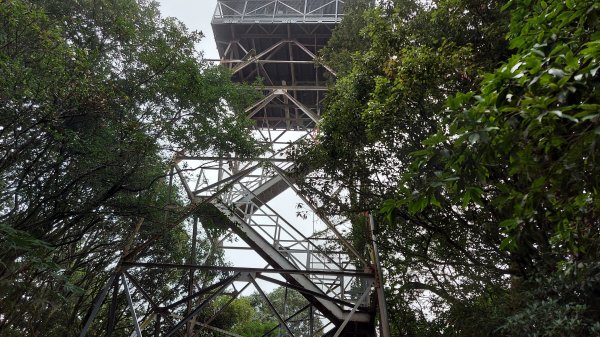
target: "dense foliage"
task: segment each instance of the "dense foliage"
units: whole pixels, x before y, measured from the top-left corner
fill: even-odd
[[[512,1],[505,7],[512,10],[511,30],[508,36],[515,53],[493,73],[486,76],[479,90],[450,98],[445,116],[445,127],[426,141],[426,149],[414,154],[415,160],[404,181],[416,183],[410,193],[403,191],[404,199],[395,205],[426,211],[429,203],[421,203],[422,199],[435,200],[437,195],[446,202],[461,204],[461,211],[487,215],[487,221],[473,224],[493,227],[498,233],[499,249],[509,254],[508,267],[512,280],[509,295],[528,299],[508,312],[509,316],[500,330],[507,335],[538,335],[555,336],[600,334],[599,292],[600,276],[598,249],[600,245],[598,159],[600,155],[597,144],[600,139],[598,76],[600,53],[599,15],[600,6],[592,1],[535,3]]]
[[[592,0],[391,0],[387,1],[349,0],[349,11],[320,58],[337,70],[316,139],[294,152],[303,190],[326,212],[350,217],[354,226],[350,237],[358,251],[367,254],[364,211],[375,214],[393,336],[600,336],[600,170],[598,165],[600,132],[600,61],[599,4]],[[242,157],[256,154],[245,119],[236,114],[256,93],[230,83],[228,71],[207,65],[193,47],[202,34],[189,31],[175,19],[161,17],[154,2],[129,0],[0,0],[0,336],[77,336],[95,297],[124,256],[136,260],[180,263],[221,259],[220,251],[208,240],[201,240],[191,255],[189,225],[210,215],[209,208],[187,207],[170,182],[174,154],[233,153]],[[223,294],[198,319],[214,317],[213,326],[249,336],[281,334],[267,304],[257,295],[235,299]],[[223,275],[191,272],[130,269],[131,275],[161,304],[179,298],[190,289],[205,286]],[[131,325],[127,311],[119,311],[114,322],[106,322],[108,306],[103,306],[90,331],[100,336],[109,326],[114,336],[130,335]],[[268,296],[281,313],[301,310],[307,302],[298,293],[280,288]],[[306,310],[291,325],[296,335],[309,334]],[[154,319],[148,310],[139,317],[146,335]],[[173,316],[184,316],[194,303],[171,310]],[[124,308],[127,298],[117,292],[110,300]],[[141,301],[143,294],[133,290],[134,299]],[[197,335],[214,335],[204,328]],[[204,234],[217,230],[208,225]]]
[[[598,197],[599,113],[598,77],[599,61],[598,4],[593,1],[461,1],[443,0],[428,2],[395,0],[369,10],[359,5],[346,19],[355,21],[339,27],[322,57],[342,70],[329,96],[316,145],[308,144],[297,152],[299,173],[311,172],[303,189],[330,212],[347,214],[352,218],[364,211],[377,212],[393,334],[399,336],[584,336],[600,334],[598,305],[600,300]],[[359,221],[355,221],[353,238],[365,237]]]
[[[241,296],[236,293],[218,296],[209,306],[198,315],[198,322],[209,322],[212,328],[220,329],[246,337],[259,337],[264,336],[271,337],[287,335],[287,331],[280,324],[266,300],[261,294],[256,292],[247,296]],[[266,295],[269,301],[282,317],[288,317],[287,325],[295,336],[323,336],[323,323],[316,318],[312,323],[313,334],[311,334],[311,328],[309,303],[299,292],[282,287],[278,287]],[[222,336],[217,331],[207,328],[199,328],[195,336]]]
[[[135,257],[146,261],[183,262],[189,259],[189,236],[180,221],[187,211],[165,178],[175,153],[184,149],[193,155],[208,152],[235,152],[242,156],[254,154],[254,144],[246,129],[247,121],[225,108],[225,100],[235,112],[254,97],[254,91],[233,85],[228,72],[221,68],[209,66],[193,48],[201,33],[190,32],[175,19],[160,17],[156,2],[121,0],[102,1],[8,0],[0,3],[0,336],[71,336],[78,332],[95,296],[120,258],[140,243],[155,242],[135,251]],[[182,274],[134,273],[149,291],[162,300],[177,297],[183,289]],[[199,255],[208,253],[199,249]]]
[[[283,317],[292,317],[288,322],[288,326],[295,336],[313,336],[317,337],[323,335],[323,324],[318,318],[313,320],[312,325],[312,329],[313,333],[311,335],[311,313],[309,303],[301,293],[284,287],[278,287],[266,295],[269,301]],[[279,325],[270,307],[263,297],[259,293],[255,293],[248,297],[256,310],[255,322],[260,322],[268,328],[256,336],[263,336],[264,333],[269,332],[273,336],[279,336],[287,333],[284,328]],[[255,323],[247,323],[239,326],[238,333],[247,336],[249,335],[242,333],[244,328],[248,326],[253,327]]]

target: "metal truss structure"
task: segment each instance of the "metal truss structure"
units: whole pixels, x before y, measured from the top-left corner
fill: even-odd
[[[325,45],[335,25],[341,18],[344,0],[219,0],[212,24],[222,64],[232,70],[234,81],[252,83],[260,78],[264,83],[256,88],[264,93],[264,98],[246,109],[247,115],[255,121],[254,134],[268,147],[262,157],[242,160],[233,154],[199,157],[180,154],[173,172],[190,201],[191,213],[201,207],[203,215],[195,217],[192,226],[192,258],[185,264],[153,263],[129,259],[125,258],[97,298],[80,337],[85,336],[107,297],[113,298],[108,311],[107,336],[112,335],[119,291],[125,293],[132,323],[132,336],[142,336],[142,330],[153,331],[154,336],[204,336],[206,331],[218,336],[242,336],[211,324],[215,318],[238,297],[252,291],[261,295],[278,323],[265,336],[305,336],[360,337],[389,336],[381,276],[373,232],[369,231],[367,257],[345,239],[342,229],[351,225],[346,220],[321,214],[301,192],[290,173],[294,165],[286,157],[287,150],[297,142],[310,139],[320,117],[327,79],[336,76],[333,70],[317,62],[317,52]],[[160,271],[179,270],[188,274],[187,295],[169,304],[162,303],[147,292],[133,274],[139,269]],[[254,266],[220,266],[196,260],[199,225],[208,223],[221,229],[211,240],[213,248],[253,253]],[[294,313],[276,307],[263,290],[269,286],[279,286],[302,295],[306,304]],[[311,228],[289,208],[289,194],[317,216],[318,230]],[[201,274],[218,272],[221,278],[213,284],[200,283]],[[228,298],[215,313],[213,304],[217,298],[224,296]],[[213,311],[210,315],[203,313],[210,305]],[[142,320],[137,316],[142,310],[146,313]],[[372,217],[368,224],[372,230]]]
[[[214,24],[231,23],[299,23],[317,22],[338,23],[342,16],[344,0],[320,0],[316,1],[312,0],[228,0],[218,2],[213,21]]]

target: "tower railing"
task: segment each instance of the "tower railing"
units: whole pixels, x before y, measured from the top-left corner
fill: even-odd
[[[250,23],[261,22],[273,23],[314,22],[327,22],[336,23],[341,19],[343,12],[344,0],[319,0],[315,1],[307,0],[233,0],[231,1],[219,1],[213,18],[213,23],[242,23],[246,22]]]

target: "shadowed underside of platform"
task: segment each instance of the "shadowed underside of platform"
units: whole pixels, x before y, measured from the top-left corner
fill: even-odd
[[[241,82],[254,83],[260,77],[265,96],[270,98],[268,104],[254,107],[250,112],[258,128],[300,130],[313,129],[321,111],[321,105],[328,82],[335,75],[332,70],[316,61],[318,52],[328,41],[336,24],[341,18],[344,1],[320,0],[316,1],[302,0],[273,1],[263,0],[219,1],[218,7],[212,22],[213,31],[222,64],[234,70],[233,80]]]

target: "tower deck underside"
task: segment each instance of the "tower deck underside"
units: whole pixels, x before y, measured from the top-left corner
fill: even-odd
[[[316,126],[316,122],[321,112],[321,107],[328,81],[333,75],[331,69],[317,63],[316,58],[320,49],[324,47],[330,36],[335,23],[225,23],[213,20],[213,30],[222,64],[233,70],[233,81],[248,83],[255,83],[260,80],[258,87],[262,88],[265,96],[269,101],[252,108],[248,113],[256,123],[256,127],[277,130],[310,130]]]

